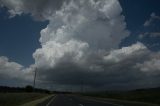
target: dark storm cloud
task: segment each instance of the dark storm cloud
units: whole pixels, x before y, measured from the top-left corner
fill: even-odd
[[[92,59],[92,62],[86,63],[82,65],[75,64],[75,62],[71,61],[71,59],[66,60],[62,58],[66,58],[65,56],[61,58],[60,63],[57,63],[54,68],[46,69],[38,69],[39,77],[38,79],[44,81],[50,81],[50,84],[54,84],[58,87],[61,85],[68,85],[68,88],[71,88],[71,86],[78,86],[80,87],[82,85],[87,88],[94,89],[94,88],[101,89],[118,89],[123,89],[123,88],[127,89],[131,89],[145,87],[153,86],[157,85],[158,82],[153,82],[152,79],[157,80],[160,78],[156,77],[155,79],[155,75],[152,75],[148,76],[148,73],[153,73],[159,76],[160,72],[153,71],[153,69],[147,69],[151,71],[146,72],[141,69],[146,67],[151,64],[146,64],[148,65],[144,66],[143,67],[144,61],[152,61],[153,57],[151,56],[156,54],[151,53],[143,44],[139,43],[136,44],[129,47],[115,50],[111,52],[102,58],[97,58],[98,60],[99,61]],[[146,83],[146,81],[149,81],[153,83]],[[96,56],[98,57],[102,57],[102,55],[100,56]],[[153,68],[156,69],[157,66]],[[91,60],[87,60],[85,61],[89,61]]]

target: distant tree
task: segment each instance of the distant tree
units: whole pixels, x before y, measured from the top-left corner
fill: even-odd
[[[25,91],[28,92],[33,92],[33,87],[29,85],[28,84],[25,88]]]

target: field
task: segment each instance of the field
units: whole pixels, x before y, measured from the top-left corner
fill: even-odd
[[[156,90],[152,89],[150,90],[144,90],[130,91],[126,92],[128,91],[124,92],[126,91],[122,92],[103,92],[93,93],[89,93],[83,94],[87,96],[97,97],[104,98],[108,98],[122,100],[135,101],[140,102],[151,103],[156,104],[160,104],[160,90]]]
[[[49,94],[35,93],[0,93],[0,106],[16,106],[21,105],[28,102],[41,98],[46,96]]]

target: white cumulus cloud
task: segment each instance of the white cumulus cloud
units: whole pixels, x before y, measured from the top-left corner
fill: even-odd
[[[156,20],[160,20],[160,16],[158,16],[153,12],[152,14],[151,12],[150,19],[145,21],[144,26],[144,27],[148,27],[149,26]]]
[[[107,61],[113,61],[118,62],[128,57],[132,57],[133,56],[134,58],[134,55],[138,55],[142,53],[142,54],[147,53],[147,49],[143,44],[138,42],[138,43],[132,45],[128,47],[123,47],[122,49],[114,50],[110,51],[110,54],[104,57],[104,60]]]
[[[31,77],[32,79],[32,75],[31,70],[28,71],[21,65],[15,62],[9,61],[10,60],[6,57],[2,56],[0,58],[0,84],[3,85],[10,85],[14,86],[19,85],[25,85],[26,82],[27,84],[27,82],[32,80]],[[27,71],[23,71],[25,70]]]

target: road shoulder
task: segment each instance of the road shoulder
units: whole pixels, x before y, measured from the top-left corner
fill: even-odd
[[[36,106],[41,103],[45,101],[54,96],[55,95],[50,95],[45,97],[44,97],[30,102],[25,104],[19,106]]]

